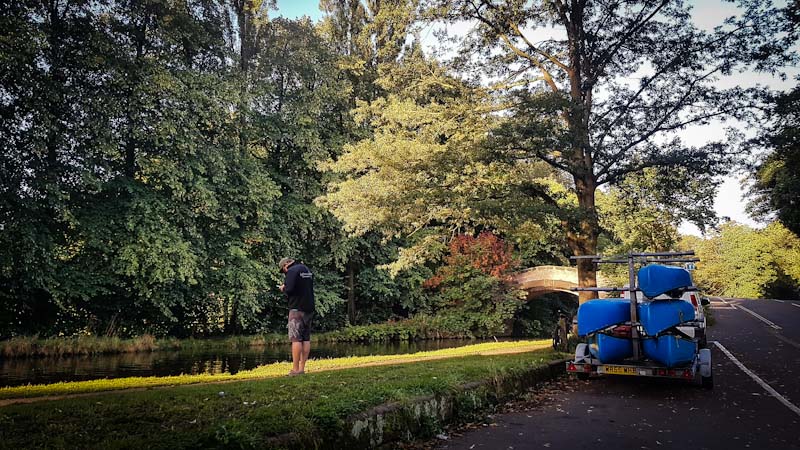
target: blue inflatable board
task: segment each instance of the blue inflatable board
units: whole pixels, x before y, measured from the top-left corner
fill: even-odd
[[[639,287],[647,297],[652,298],[675,289],[687,287],[692,285],[691,277],[688,271],[683,268],[653,264],[641,268],[638,272],[638,279]]]
[[[625,322],[630,321],[630,301],[621,299],[603,299],[599,300],[591,300],[584,303],[579,307],[577,315],[578,331],[579,336],[585,336],[605,328],[609,326]]]
[[[639,320],[643,327],[647,335],[654,336],[681,323],[695,319],[695,311],[693,305],[688,302],[681,300],[657,300],[637,305],[638,309]]]
[[[645,339],[642,343],[644,354],[649,358],[659,362],[670,368],[687,365],[693,360],[697,350],[697,344],[691,340],[685,339],[675,335],[665,335],[655,339]]]
[[[632,341],[628,339],[614,337],[603,334],[596,334],[588,338],[590,354],[604,363],[612,363],[617,362],[632,356]]]

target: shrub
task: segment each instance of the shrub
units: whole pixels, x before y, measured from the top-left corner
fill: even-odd
[[[436,275],[425,283],[425,287],[432,291],[436,299],[436,309],[431,324],[439,332],[450,336],[467,337],[482,337],[510,334],[513,317],[523,303],[524,293],[510,284],[510,274],[516,265],[511,246],[492,233],[485,232],[476,237],[462,235],[453,239],[445,265],[438,271]]]

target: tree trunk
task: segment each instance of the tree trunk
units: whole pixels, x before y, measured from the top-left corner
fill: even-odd
[[[575,176],[576,192],[580,209],[580,216],[567,233],[567,241],[575,256],[593,255],[597,254],[597,237],[598,223],[595,205],[595,196],[596,184],[593,175],[589,173],[581,177]],[[596,276],[597,272],[596,265],[588,259],[579,259],[577,263],[579,287],[597,287]],[[579,304],[592,299],[597,298],[597,292],[579,292]]]
[[[238,302],[235,298],[232,301],[231,313],[227,325],[227,329],[225,330],[226,334],[231,335],[235,335],[239,334],[238,321]]]
[[[585,65],[583,42],[585,38],[583,19],[585,3],[573,2],[569,10],[569,19],[565,24],[569,42],[569,93],[571,100],[570,109],[565,113],[568,126],[574,137],[571,161],[574,172],[572,172],[579,206],[579,215],[570,225],[567,235],[567,241],[575,256],[597,255],[597,237],[599,233],[599,226],[595,202],[595,194],[597,183],[594,173],[594,164],[589,135],[590,114],[592,105],[592,93],[593,83],[585,78],[588,69]],[[578,287],[596,287],[597,266],[588,259],[577,259]],[[579,304],[598,297],[597,292],[579,292]]]
[[[355,325],[356,317],[355,292],[355,271],[353,263],[349,261],[348,266],[348,303],[347,301],[348,309],[348,320],[351,325]]]
[[[229,325],[229,300],[226,298],[221,301],[222,317],[222,329],[223,333],[227,332]],[[219,328],[216,329],[219,330]]]

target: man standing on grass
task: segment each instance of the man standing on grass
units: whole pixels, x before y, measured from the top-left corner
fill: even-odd
[[[280,286],[281,291],[287,295],[289,309],[288,324],[288,335],[291,342],[291,348],[293,367],[288,376],[294,376],[304,374],[305,365],[310,353],[311,344],[310,340],[312,320],[315,313],[315,308],[313,286],[313,274],[305,265],[290,258],[282,258],[279,263],[280,271],[285,274],[284,284]]]

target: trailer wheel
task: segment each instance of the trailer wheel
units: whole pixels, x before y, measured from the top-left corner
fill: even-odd
[[[706,348],[698,351],[697,371],[700,376],[701,386],[707,389],[713,389],[713,376],[711,356],[711,350]]]

